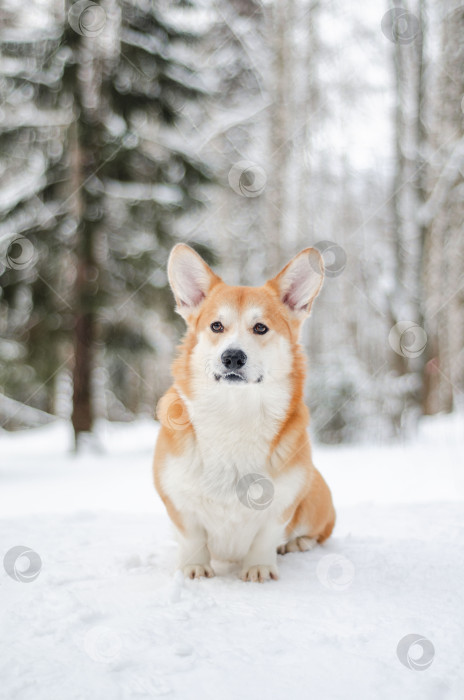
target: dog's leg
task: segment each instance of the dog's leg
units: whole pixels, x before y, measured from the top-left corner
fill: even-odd
[[[210,553],[207,546],[207,537],[205,529],[199,525],[194,525],[190,524],[188,528],[188,534],[177,533],[180,547],[179,556],[179,567],[183,572],[184,576],[191,579],[203,577],[213,577],[215,574],[210,565]]]
[[[306,536],[298,536],[293,539],[289,540],[286,544],[279,546],[277,550],[279,554],[283,554],[291,552],[308,551],[314,548],[317,543],[317,539]]]
[[[274,528],[268,524],[260,530],[253,541],[249,551],[242,563],[241,578],[245,581],[263,582],[269,579],[278,579],[277,558],[276,547],[282,536],[281,528]]]

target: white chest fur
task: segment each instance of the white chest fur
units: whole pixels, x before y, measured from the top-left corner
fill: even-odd
[[[304,477],[303,469],[293,469],[271,477],[268,458],[270,445],[288,408],[289,397],[285,390],[276,386],[265,389],[261,386],[230,386],[218,385],[198,394],[199,398],[188,400],[184,397],[195,431],[195,438],[184,455],[169,458],[162,475],[164,488],[183,518],[187,528],[205,528],[209,549],[217,559],[240,560],[245,556],[257,532],[265,528],[269,529],[277,540],[283,540],[284,526],[281,517],[284,510],[292,503],[301,487]],[[249,475],[262,475],[256,481]]]

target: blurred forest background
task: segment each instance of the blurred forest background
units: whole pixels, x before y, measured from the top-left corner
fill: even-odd
[[[195,246],[229,283],[261,284],[303,247],[315,244],[324,255],[328,277],[305,330],[304,343],[309,352],[308,398],[314,435],[322,442],[383,441],[411,434],[420,415],[458,410],[464,386],[464,3],[451,0],[361,0],[351,3],[340,0],[102,0],[98,2],[57,0],[0,1],[0,426],[7,430],[24,429],[60,417],[72,420],[76,434],[87,433],[98,418],[127,421],[153,413],[157,401],[170,382],[169,366],[184,323],[174,315],[165,269],[170,247],[180,240]]]

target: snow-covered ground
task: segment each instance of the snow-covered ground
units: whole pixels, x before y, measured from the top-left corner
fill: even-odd
[[[414,442],[399,447],[314,447],[315,461],[332,488],[339,518],[332,539],[311,552],[279,556],[280,580],[262,585],[240,582],[233,567],[222,567],[223,575],[210,580],[186,581],[174,573],[175,546],[167,516],[151,484],[151,457],[157,426],[149,421],[130,425],[99,426],[104,454],[69,455],[69,428],[61,423],[0,437],[0,557],[19,545],[34,551],[29,582],[14,580],[14,552],[9,554],[0,574],[0,698],[27,700],[74,699],[108,700],[143,699],[161,695],[188,700],[251,698],[322,700],[336,698],[436,699],[464,697],[464,441],[461,417],[426,421]],[[25,578],[29,560],[24,556],[16,559],[16,578]]]

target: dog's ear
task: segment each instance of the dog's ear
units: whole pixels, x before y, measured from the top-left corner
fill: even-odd
[[[178,244],[172,249],[168,263],[168,278],[176,300],[178,313],[187,320],[191,314],[198,310],[202,302],[210,290],[220,279],[194,250],[185,244]]]
[[[318,250],[314,248],[307,248],[295,256],[269,283],[273,288],[277,290],[281,300],[290,310],[296,319],[303,320],[310,312],[312,303],[322,287],[324,276],[324,265],[322,257]]]

